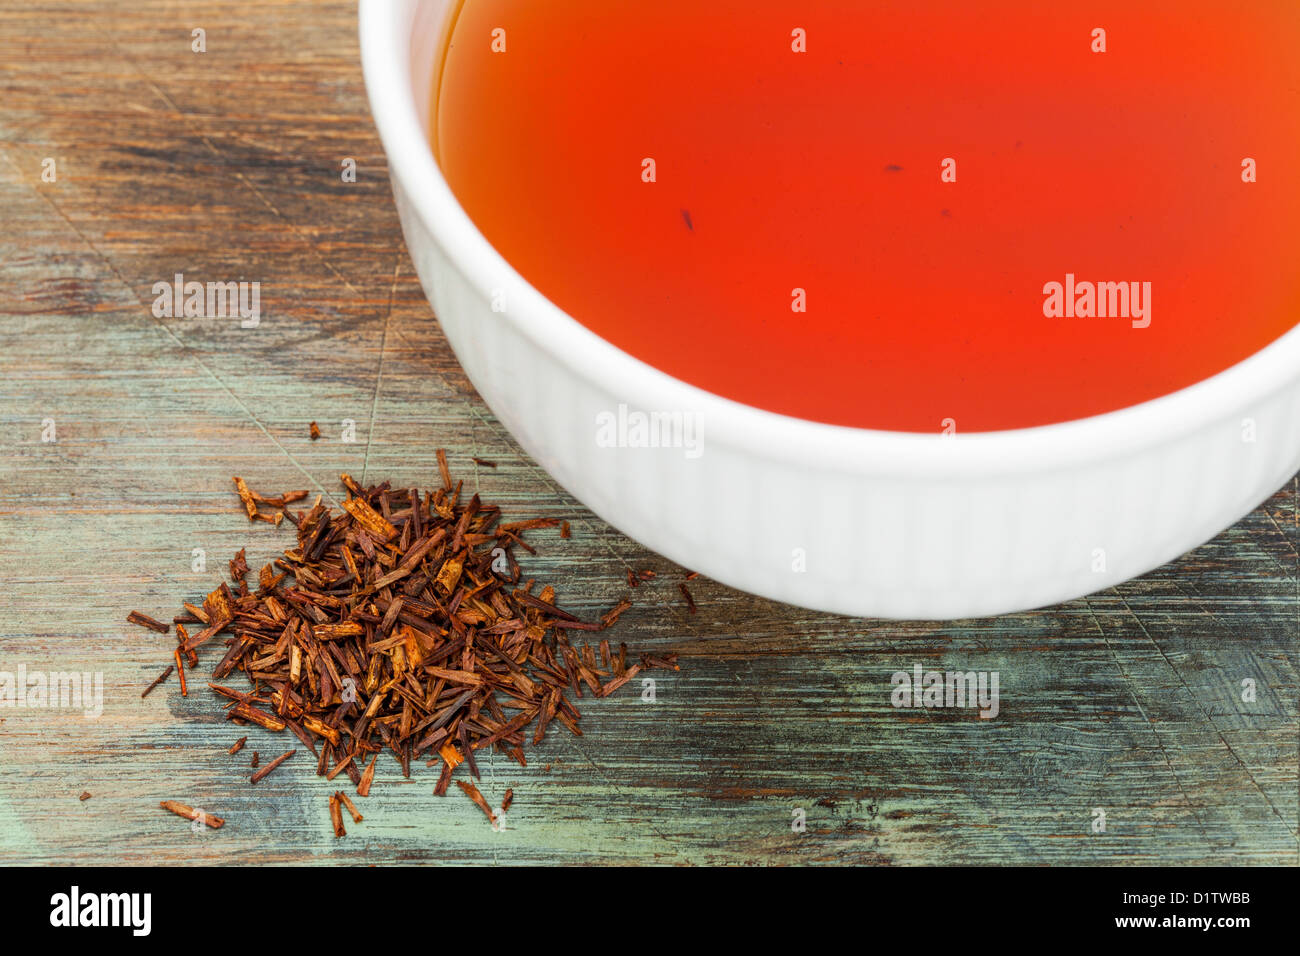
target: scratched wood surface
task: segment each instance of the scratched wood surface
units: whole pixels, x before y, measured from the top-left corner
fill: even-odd
[[[1297,635],[1300,631],[1299,520],[1294,480],[1218,539],[1143,579],[1044,611],[942,625],[843,619],[792,609],[696,580],[697,615],[688,615],[675,589],[681,571],[589,515],[516,447],[459,370],[411,271],[362,89],[353,3],[36,3],[0,6],[0,670],[101,672],[104,710],[0,708],[0,863],[489,863],[1298,863]],[[266,491],[303,487],[338,500],[337,473],[431,487],[439,445],[468,484],[514,514],[569,517],[574,537],[541,531],[529,570],[580,612],[598,613],[625,595],[627,568],[657,570],[615,632],[634,649],[680,653],[682,672],[659,676],[653,703],[633,689],[583,708],[584,738],[552,733],[523,769],[496,756],[484,762],[485,792],[516,791],[507,831],[495,833],[468,799],[432,796],[435,773],[418,764],[407,782],[385,758],[360,823],[336,841],[327,816],[328,785],[301,754],[255,788],[248,783],[248,752],[274,755],[296,741],[225,723],[218,700],[202,689],[183,700],[173,679],[142,701],[140,691],[166,664],[171,640],[123,622],[132,608],[163,618],[210,590],[240,546],[255,567],[286,546],[290,532],[243,519],[229,477],[239,474]],[[890,674],[913,667],[1000,673],[1001,714],[983,722],[967,711],[907,711],[890,707]],[[178,272],[191,279],[260,281],[263,317],[255,330],[228,319],[155,319],[152,286]],[[226,817],[226,828],[197,834],[157,805],[175,798]],[[340,180],[342,158],[356,159],[357,182]],[[233,759],[225,748],[247,732],[249,750]],[[206,53],[191,52],[193,28],[206,30]],[[193,548],[207,553],[207,571],[193,571]],[[341,441],[344,420],[356,422],[356,442]],[[44,159],[54,159],[55,182],[41,181]],[[472,466],[472,455],[498,461],[496,471]]]

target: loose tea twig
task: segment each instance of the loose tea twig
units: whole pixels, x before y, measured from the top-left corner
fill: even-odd
[[[176,647],[176,661],[224,635],[224,652],[213,668],[211,689],[230,699],[227,718],[274,731],[290,730],[315,754],[319,776],[348,775],[361,797],[369,793],[380,752],[389,751],[406,777],[412,761],[427,756],[442,769],[435,792],[442,796],[457,769],[479,776],[475,752],[493,748],[525,766],[524,746],[540,743],[552,721],[581,736],[577,701],[585,692],[604,697],[650,666],[676,667],[675,658],[647,658],[628,667],[625,648],[615,657],[603,641],[599,661],[591,646],[573,644],[569,634],[610,628],[632,604],[623,600],[594,623],[559,606],[553,587],[524,583],[514,553],[528,530],[557,525],[552,518],[501,524],[501,510],[474,495],[464,500],[462,483],[453,481],[444,451],[438,450],[440,487],[428,492],[392,488],[388,482],[364,488],[345,473],[339,478],[348,495],[338,513],[315,501],[307,511],[290,512],[288,505],[306,496],[304,491],[262,497],[237,478],[235,483],[245,514],[269,521],[287,518],[296,528],[296,545],[259,571],[253,583],[242,552],[230,564],[231,585],[222,583],[198,606],[186,605],[185,621],[203,627]],[[240,669],[252,684],[247,694],[216,683]],[[288,751],[251,776],[255,784],[297,751]],[[273,520],[263,507],[278,507]]]

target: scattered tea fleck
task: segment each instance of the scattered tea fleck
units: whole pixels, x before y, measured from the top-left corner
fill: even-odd
[[[265,496],[251,490],[242,478],[234,477],[238,495],[250,520],[261,520],[278,526],[286,515],[283,510],[270,517],[257,509],[259,505],[284,509],[288,504],[306,498],[309,493],[305,490],[298,490],[287,492],[277,496]]]
[[[92,794],[88,791],[83,791],[80,796],[79,800],[84,802],[92,797]]]
[[[247,736],[245,736],[238,739],[228,750],[228,754],[233,755],[237,753],[244,748],[247,740]]]
[[[284,721],[253,706],[245,701],[241,701],[227,714],[232,719],[237,718],[255,723],[269,730],[278,731],[285,729],[287,725]]]
[[[175,801],[165,800],[160,802],[160,807],[192,821],[200,820],[209,827],[215,829],[221,828],[225,822],[223,818],[205,812]]]
[[[490,823],[495,824],[495,815],[490,806],[479,790],[473,783],[457,780],[456,783],[462,790],[486,815]]]
[[[364,818],[346,792],[342,791],[337,791],[336,793],[343,804],[353,818],[354,823],[358,823],[362,822]]]
[[[436,450],[436,457],[443,486],[443,491],[450,492],[452,489],[452,481],[446,455],[445,450],[440,448]]]
[[[298,750],[287,751],[267,764],[250,777],[250,782],[256,784],[272,772],[281,764],[295,754]]]
[[[356,788],[359,796],[364,797],[368,796],[373,781],[376,762],[379,755],[376,753],[362,774],[361,779]]]
[[[319,440],[321,433],[317,422],[313,421],[310,424],[309,429],[310,439],[313,441]]]
[[[680,671],[680,667],[677,663],[678,655],[674,653],[663,656],[642,655],[641,664],[644,669],[670,669],[676,671]]]
[[[240,477],[234,477],[233,480],[236,486],[238,495],[244,506],[250,521],[254,519],[258,513],[256,503],[250,490],[244,480]]]
[[[147,697],[149,693],[170,676],[174,669],[174,665],[169,665],[141,694],[142,698]]]
[[[241,549],[229,563],[229,571],[230,577],[233,583],[238,584],[243,581],[249,569],[246,558],[245,549]]]
[[[151,629],[160,633],[166,633],[170,630],[168,625],[138,611],[131,611],[127,617],[127,621],[134,624]]]
[[[195,651],[187,648],[189,642],[190,636],[184,623],[176,623],[176,629],[178,646],[184,654],[188,654],[188,658],[191,667],[197,666],[198,661]]]
[[[689,613],[694,614],[698,611],[692,595],[685,583],[679,583],[678,587],[681,593],[687,602]]]
[[[615,624],[621,615],[632,606],[632,602],[628,600],[624,599],[602,617],[601,622],[602,628],[608,628]],[[601,641],[607,650],[608,645],[606,641]]]
[[[340,793],[336,792],[328,798],[329,806],[329,810],[335,837],[340,838],[346,835],[346,831],[342,820],[340,806]]]

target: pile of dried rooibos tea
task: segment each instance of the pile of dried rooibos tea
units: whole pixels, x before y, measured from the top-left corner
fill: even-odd
[[[362,797],[368,795],[379,754],[388,749],[408,777],[412,761],[427,757],[442,769],[434,792],[443,796],[457,769],[477,779],[476,753],[492,746],[525,766],[524,747],[539,743],[555,722],[580,736],[575,698],[608,696],[648,667],[677,668],[675,655],[628,664],[626,645],[575,643],[571,634],[606,630],[631,603],[623,600],[598,622],[585,621],[555,605],[554,589],[522,581],[514,550],[534,551],[521,537],[526,530],[558,524],[549,518],[501,524],[501,511],[474,496],[465,502],[439,450],[442,487],[430,493],[392,489],[388,482],[363,489],[345,473],[340,478],[348,494],[338,514],[316,501],[309,510],[293,512],[288,506],[307,497],[306,491],[265,498],[234,479],[249,518],[297,525],[297,546],[261,569],[253,586],[243,550],[229,563],[232,587],[224,583],[176,618],[178,642],[173,657],[185,693],[185,670],[198,664],[197,651],[228,636],[208,687],[229,699],[228,718],[294,734],[315,757],[318,774],[331,778],[346,772]],[[361,819],[345,794],[329,798],[336,835],[343,835],[340,803]],[[472,782],[456,782],[493,821],[496,815]],[[239,669],[252,687],[244,692],[219,683]],[[297,752],[293,749],[267,763],[252,777],[254,783]],[[137,614],[135,623],[167,629],[156,622]]]

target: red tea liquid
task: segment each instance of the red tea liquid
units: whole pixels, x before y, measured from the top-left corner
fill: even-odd
[[[918,432],[998,430],[1073,420],[1155,398],[1227,369],[1290,329],[1300,307],[1300,2],[1044,2],[1040,0],[860,2],[659,0],[645,4],[587,0],[467,0],[458,15],[436,89],[434,150],[455,194],[485,237],[532,285],[585,326],[635,357],[702,389],[763,409],[833,424]],[[1121,283],[1135,294],[1126,311],[1110,286],[1107,317],[1088,314],[1086,283]],[[1063,289],[1053,312],[1051,282]]]

